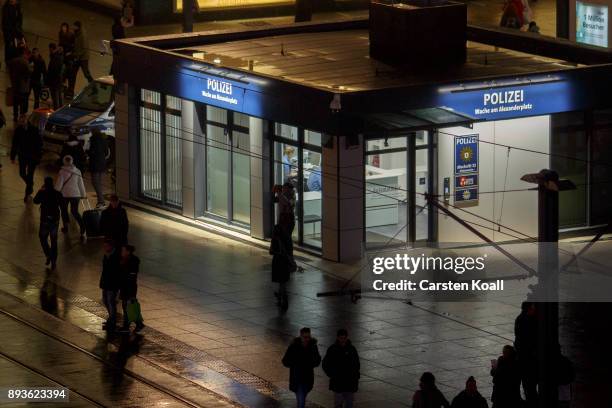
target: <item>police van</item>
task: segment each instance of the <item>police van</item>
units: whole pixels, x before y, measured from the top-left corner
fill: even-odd
[[[109,136],[109,159],[114,158],[115,116],[114,91],[114,80],[112,76],[105,76],[94,80],[90,83],[68,104],[50,114],[43,125],[43,137],[45,149],[59,154],[65,141],[72,134],[82,141],[84,149],[88,150],[92,130],[97,129]]]

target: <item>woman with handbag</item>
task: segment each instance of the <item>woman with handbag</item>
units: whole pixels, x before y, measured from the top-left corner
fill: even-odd
[[[137,300],[137,278],[139,270],[139,265],[140,261],[138,257],[134,255],[135,247],[131,245],[122,245],[121,250],[120,266],[121,276],[120,298],[122,303],[123,315],[123,326],[122,330],[128,331],[131,322],[136,324],[136,331],[140,331],[144,326],[139,304]]]
[[[63,223],[62,232],[66,233],[68,231],[69,223],[68,206],[70,206],[70,212],[77,222],[80,228],[80,236],[83,241],[85,238],[85,225],[82,217],[79,211],[79,203],[82,198],[86,198],[86,192],[81,171],[74,165],[72,156],[68,155],[63,158],[63,165],[58,174],[55,185],[56,190],[60,191],[64,198],[62,208],[62,219]]]

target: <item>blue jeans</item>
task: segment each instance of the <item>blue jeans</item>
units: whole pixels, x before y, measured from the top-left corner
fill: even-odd
[[[302,385],[298,385],[298,387],[295,393],[296,394],[297,408],[305,408],[306,402],[306,398],[309,391],[307,391],[305,387]]]

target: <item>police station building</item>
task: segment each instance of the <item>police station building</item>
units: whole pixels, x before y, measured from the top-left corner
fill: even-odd
[[[391,245],[416,245],[422,242],[480,242],[475,235],[428,204],[424,193],[433,194],[442,204],[495,241],[513,241],[516,231],[537,237],[537,194],[520,176],[549,167],[575,183],[578,189],[561,193],[561,228],[568,231],[608,223],[612,190],[612,67],[597,61],[609,58],[607,51],[516,32],[492,32],[467,26],[459,62],[441,63],[434,54],[413,53],[409,64],[378,56],[371,22],[353,20],[330,23],[323,22],[218,32],[129,39],[116,42],[117,191],[122,199],[204,227],[212,225],[265,241],[276,219],[273,186],[290,182],[297,191],[295,243],[332,261],[349,262],[362,256],[362,249]]]

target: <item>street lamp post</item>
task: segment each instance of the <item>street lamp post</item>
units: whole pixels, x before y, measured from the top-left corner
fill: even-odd
[[[558,357],[558,296],[559,262],[558,256],[559,222],[559,191],[575,189],[575,185],[570,180],[560,180],[558,174],[551,170],[542,170],[538,173],[524,175],[521,180],[538,185],[538,284],[534,290],[535,300],[542,299],[538,307],[538,346],[537,350],[538,360],[538,407],[543,408],[549,408],[558,406],[558,385],[556,379],[556,364]]]

